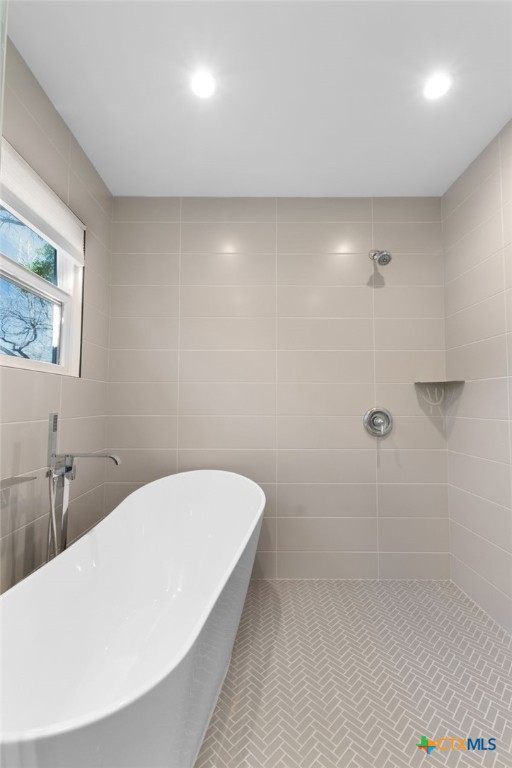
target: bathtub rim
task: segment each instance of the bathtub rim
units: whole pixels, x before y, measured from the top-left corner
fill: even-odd
[[[260,502],[254,520],[241,540],[236,552],[197,619],[186,642],[175,656],[160,670],[158,674],[148,678],[144,683],[134,688],[128,697],[112,701],[107,705],[92,710],[87,714],[64,720],[50,726],[29,729],[21,731],[2,731],[0,726],[0,748],[58,736],[76,730],[90,726],[99,721],[114,715],[149,693],[177,668],[190,651],[197,639],[203,627],[256,529],[262,519],[266,502],[265,492],[256,482],[241,474],[225,470],[200,469],[174,473],[145,484],[131,493],[96,525],[73,543],[67,550],[60,554],[59,558],[64,557],[85,537],[93,535],[99,527],[118,511],[126,499],[139,494],[147,487],[160,484],[173,477],[184,475],[228,475],[240,478],[257,489]],[[58,561],[57,557],[45,565],[49,566]],[[25,578],[33,577],[41,569],[38,569]],[[16,589],[18,585],[14,585],[6,594]],[[19,584],[24,583],[24,578]]]

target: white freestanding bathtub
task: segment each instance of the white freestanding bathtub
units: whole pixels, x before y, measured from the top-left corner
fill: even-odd
[[[251,571],[266,497],[256,483],[236,474],[218,471],[194,471],[160,479],[133,493],[95,528],[58,557],[0,597],[1,659],[1,768],[192,768],[227,669]]]

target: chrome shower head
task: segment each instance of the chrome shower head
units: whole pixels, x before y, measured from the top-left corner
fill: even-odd
[[[388,251],[384,250],[371,250],[369,253],[369,258],[371,259],[381,266],[384,266],[390,263],[392,256]]]

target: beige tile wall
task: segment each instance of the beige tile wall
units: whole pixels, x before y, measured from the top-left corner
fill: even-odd
[[[56,411],[61,414],[60,450],[92,451],[104,449],[106,445],[106,422],[109,315],[110,232],[111,196],[100,178],[13,46],[9,44],[7,50],[3,134],[19,153],[69,206],[87,227],[82,374],[82,379],[6,368],[1,369],[1,478],[23,474],[37,477],[37,481],[3,492],[0,525],[1,588],[5,589],[39,566],[45,559],[48,512],[48,490],[46,477],[48,412]],[[78,466],[77,478],[72,487],[72,501],[70,507],[69,534],[71,539],[79,535],[104,515],[104,462],[81,462]]]
[[[124,458],[121,469],[108,468],[107,498],[111,508],[139,484],[178,470],[212,466],[242,472],[263,485],[268,501],[255,572],[263,577],[447,578],[449,573],[444,425],[441,412],[427,410],[412,382],[444,375],[444,320],[440,214],[439,199],[152,199],[118,198],[114,200],[108,444]],[[362,429],[362,415],[376,403],[391,409],[397,421],[393,435],[379,444]],[[393,262],[377,271],[366,255],[373,246],[393,250]]]
[[[4,135],[87,225],[83,379],[8,370],[2,372],[2,475],[35,474],[38,480],[2,497],[1,544],[3,589],[43,562],[47,527],[46,448],[47,413],[57,409],[62,415],[61,449],[99,450],[107,446],[122,453],[121,468],[82,463],[72,490],[71,536],[77,536],[141,484],[174,471],[207,466],[241,471],[261,483],[269,498],[255,572],[262,577],[448,578],[450,537],[454,580],[504,625],[511,617],[510,355],[512,334],[512,132],[510,124],[442,198],[443,237],[438,199],[115,199],[114,204],[105,186],[13,47],[8,49]],[[448,410],[428,404],[414,381],[444,377],[446,335],[448,377],[468,379],[462,394],[448,398]],[[361,414],[374,403],[390,408],[396,420],[393,435],[377,444],[362,431]],[[392,250],[393,262],[376,272],[366,255],[371,246]],[[446,468],[446,429],[450,457]],[[112,310],[109,329],[109,286]]]
[[[449,378],[467,380],[461,395],[452,402],[447,413],[448,463],[448,496],[452,560],[452,579],[506,628],[512,629],[512,546],[510,392],[512,356],[512,240],[510,224],[512,213],[512,122],[498,136],[475,160],[442,198],[443,234],[445,252],[447,373]]]

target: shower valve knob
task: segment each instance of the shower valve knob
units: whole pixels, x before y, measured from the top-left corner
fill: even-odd
[[[368,433],[377,437],[383,437],[389,434],[393,427],[393,419],[391,413],[385,409],[381,408],[370,408],[365,414],[363,420],[364,426]]]

